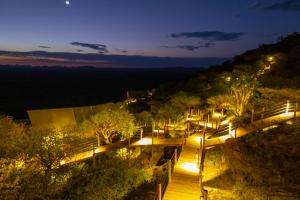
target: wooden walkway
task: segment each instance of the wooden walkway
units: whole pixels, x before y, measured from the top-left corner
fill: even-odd
[[[197,165],[197,161],[196,157],[198,149],[199,144],[197,141],[198,135],[194,135],[189,137],[186,142],[186,145],[184,146],[180,156],[177,163],[174,168],[171,182],[168,186],[165,194],[163,200],[199,200],[200,194],[200,189],[198,183],[198,177],[199,171]]]
[[[200,200],[200,188],[198,182],[198,178],[199,170],[197,166],[197,159],[196,155],[199,148],[199,143],[201,134],[196,134],[188,138],[185,146],[184,146],[179,159],[176,165],[175,165],[171,183],[168,186],[164,196],[163,200]],[[256,121],[253,123],[248,125],[247,127],[239,128],[236,131],[236,137],[241,137],[248,134],[252,133],[257,130],[268,127],[293,118],[295,114],[291,112],[271,117]],[[205,146],[208,147],[223,144],[228,139],[232,136],[228,135],[205,140]],[[297,116],[300,117],[300,112],[297,112]]]
[[[150,145],[157,146],[174,146],[183,145],[185,141],[185,139],[183,138],[153,138],[153,144],[152,142],[152,138],[150,137],[145,137],[135,142],[130,145],[131,147],[142,146],[152,146]]]
[[[243,127],[237,128],[236,133],[236,138],[241,137],[245,135],[249,134],[261,129],[265,128],[272,127],[272,126],[280,123],[294,118],[294,113],[292,112],[288,112],[290,113],[286,113],[267,118],[260,120],[255,121],[251,124],[248,124],[247,127]],[[205,142],[205,146],[207,147],[214,146],[216,145],[225,143],[227,139],[232,138],[228,135],[224,135],[226,136],[215,137],[217,138],[207,139]],[[300,112],[298,112],[296,113],[297,117],[300,117]]]

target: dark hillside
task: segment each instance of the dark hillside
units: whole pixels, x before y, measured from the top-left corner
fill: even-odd
[[[109,102],[121,101],[125,99],[127,90],[146,90],[156,88],[161,84],[171,81],[177,81],[187,77],[200,69],[171,68],[173,69],[100,69],[87,67],[79,68],[63,68],[59,67],[47,68],[2,66],[0,69],[0,114],[4,114],[11,115],[18,118],[22,118],[26,117],[25,111],[29,109],[67,107],[77,106],[94,105]]]
[[[255,65],[262,57],[267,55],[274,56],[275,62],[270,73],[266,76],[262,82],[265,87],[273,87],[278,88],[287,87],[300,88],[300,33],[294,33],[284,37],[279,38],[277,43],[273,44],[263,44],[258,49],[250,50],[241,55],[236,56],[233,60],[230,65],[232,66],[245,65]],[[223,64],[220,68],[228,68],[228,62]]]

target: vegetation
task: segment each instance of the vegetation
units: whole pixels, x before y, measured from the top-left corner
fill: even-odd
[[[209,150],[206,154],[204,177],[206,177],[205,185],[209,191],[209,199],[289,199],[298,199],[300,195],[299,178],[299,172],[300,166],[298,161],[300,150],[297,144],[299,140],[299,124],[289,125],[285,123],[280,126],[263,133],[257,133],[235,140],[233,139],[226,142],[223,147],[219,147]]]
[[[123,154],[112,152],[106,155],[102,154],[97,160],[95,169],[88,161],[65,165],[60,165],[61,161],[71,155],[72,151],[72,145],[76,138],[73,132],[67,132],[72,129],[33,128],[20,123],[15,123],[12,118],[4,117],[0,117],[0,135],[8,140],[1,140],[0,145],[0,199],[8,200],[21,199],[107,199],[122,199],[129,192],[140,185],[152,179],[152,171],[148,170],[149,166],[148,157],[143,154],[132,157],[132,153],[124,157]]]
[[[123,140],[132,136],[135,128],[134,119],[134,117],[126,110],[116,106],[113,107],[104,109],[94,115],[92,115],[89,119],[84,122],[83,123],[87,130],[89,130],[93,132],[97,135],[98,138],[102,136],[105,140],[106,145],[107,144],[112,143],[113,138],[117,136]]]
[[[108,154],[100,156],[97,160],[96,168],[91,168],[90,166],[85,164],[81,166],[79,170],[71,177],[66,185],[65,192],[65,198],[72,199],[85,199],[90,200],[98,199],[115,200],[122,199],[130,192],[138,187],[142,184],[151,181],[152,177],[152,171],[147,169],[149,166],[143,162],[145,158],[144,157],[140,158],[123,159],[117,156],[113,153],[108,153]]]

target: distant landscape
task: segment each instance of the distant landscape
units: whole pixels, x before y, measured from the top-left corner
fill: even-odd
[[[26,110],[32,109],[51,108],[79,106],[94,105],[110,102],[114,102],[126,100],[126,90],[150,90],[156,88],[161,84],[181,80],[187,78],[196,72],[202,71],[202,68],[163,68],[151,69],[147,68],[143,69],[102,69],[90,67],[66,68],[68,67],[41,67],[19,66],[3,66],[0,66],[0,90],[2,91],[0,95],[0,114],[4,114],[12,116],[18,119],[27,118]]]

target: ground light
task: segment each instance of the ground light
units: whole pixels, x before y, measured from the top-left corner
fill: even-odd
[[[197,173],[197,174],[199,173],[199,169],[196,163],[185,162],[179,165],[179,167],[185,171],[192,173]]]
[[[143,138],[137,142],[137,144],[142,145],[148,145],[152,144],[152,139],[150,138]]]

